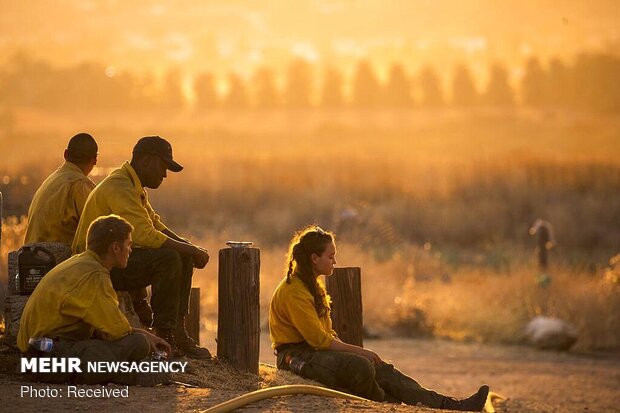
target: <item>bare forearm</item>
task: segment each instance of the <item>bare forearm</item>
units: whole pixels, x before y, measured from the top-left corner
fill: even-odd
[[[356,354],[367,358],[373,362],[377,363],[381,362],[381,358],[372,350],[342,342],[338,339],[334,339],[330,345],[329,350],[348,352]]]
[[[349,352],[359,354],[360,350],[364,350],[361,347],[342,342],[338,339],[334,339],[330,345],[329,350]]]
[[[190,242],[175,233],[171,230],[167,228],[168,229],[163,230],[162,232],[171,239],[182,243],[188,243]]]

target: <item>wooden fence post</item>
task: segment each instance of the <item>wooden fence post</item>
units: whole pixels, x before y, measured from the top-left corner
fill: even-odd
[[[224,359],[240,370],[258,374],[258,365],[260,345],[260,314],[259,299],[260,285],[259,281],[260,265],[260,252],[259,248],[241,247],[224,248],[219,251],[218,290],[218,315],[217,354],[218,358]]]
[[[198,345],[200,342],[200,288],[192,287],[191,289],[189,301],[189,312],[188,316],[186,320],[186,329],[190,338],[191,337]]]
[[[549,230],[546,226],[540,226],[538,233],[538,238],[537,242],[538,246],[538,258],[539,266],[542,271],[546,271],[548,267],[548,243],[550,239],[550,235]]]
[[[332,275],[326,277],[326,289],[332,300],[331,309],[331,315],[334,329],[342,341],[351,344],[359,346],[363,346],[363,312],[361,288],[361,269],[358,267],[346,267],[344,268],[335,268]]]
[[[552,226],[549,222],[541,219],[538,219],[530,229],[530,235],[537,235],[537,248],[536,248],[539,268],[543,273],[548,270],[549,260],[548,255],[550,250],[554,247],[555,243]]]

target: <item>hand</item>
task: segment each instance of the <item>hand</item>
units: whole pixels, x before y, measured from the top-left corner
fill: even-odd
[[[380,363],[382,361],[378,354],[377,354],[373,351],[369,349],[364,348],[360,348],[360,350],[359,354],[367,358],[371,361],[376,364]]]
[[[201,269],[205,267],[209,261],[209,255],[206,249],[204,249],[200,247],[195,247],[195,252],[193,255],[194,267]]]
[[[151,333],[147,332],[146,331],[146,335],[149,340],[151,347],[151,352],[155,351],[156,350],[164,350],[169,355],[173,354],[172,353],[172,349],[169,343],[166,342],[166,341],[159,337]]]

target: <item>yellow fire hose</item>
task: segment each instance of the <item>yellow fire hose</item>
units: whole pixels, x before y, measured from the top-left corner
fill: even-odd
[[[254,402],[273,397],[296,394],[307,394],[319,396],[343,398],[348,399],[362,401],[369,401],[369,400],[356,396],[327,388],[309,385],[285,385],[267,388],[244,394],[225,402],[221,403],[201,412],[202,413],[226,413],[245,405]],[[496,413],[493,405],[493,401],[500,401],[507,398],[494,392],[490,392],[484,407],[484,411],[488,413]]]
[[[496,413],[496,411],[493,404],[495,401],[499,402],[503,401],[507,399],[508,398],[495,392],[489,392],[487,399],[484,406],[483,411],[487,413]]]
[[[361,401],[368,401],[368,400],[357,396],[321,387],[309,385],[285,385],[267,388],[248,393],[219,404],[201,412],[202,413],[226,413],[250,403],[273,397],[295,394],[307,394],[319,396],[334,397],[343,398]]]

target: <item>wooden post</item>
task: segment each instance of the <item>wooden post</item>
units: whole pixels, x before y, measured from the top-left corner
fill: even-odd
[[[224,248],[219,251],[218,290],[218,315],[217,354],[218,358],[224,359],[240,370],[258,374],[258,366],[260,343],[259,293],[260,289],[259,277],[260,269],[260,252],[259,248],[241,247]]]
[[[550,237],[550,233],[549,228],[545,225],[541,225],[537,232],[538,232],[537,246],[538,252],[538,259],[539,267],[543,272],[547,270],[548,266],[548,254]]]
[[[186,320],[186,329],[189,335],[196,343],[200,343],[199,336],[200,338],[200,288],[192,287],[191,289],[189,303],[189,312],[188,316]]]
[[[0,255],[1,257],[2,245],[2,231],[3,221],[2,223],[3,217],[3,196],[1,191],[0,193]]]
[[[545,273],[549,264],[548,254],[555,244],[552,225],[547,221],[540,219],[538,219],[532,226],[529,231],[531,235],[537,235],[537,245],[536,249],[539,267],[542,272]]]
[[[344,268],[335,268],[332,275],[326,277],[326,289],[332,300],[331,309],[331,315],[334,329],[342,341],[351,344],[359,346],[363,346],[363,314],[361,287],[361,269],[358,267],[346,267]]]

